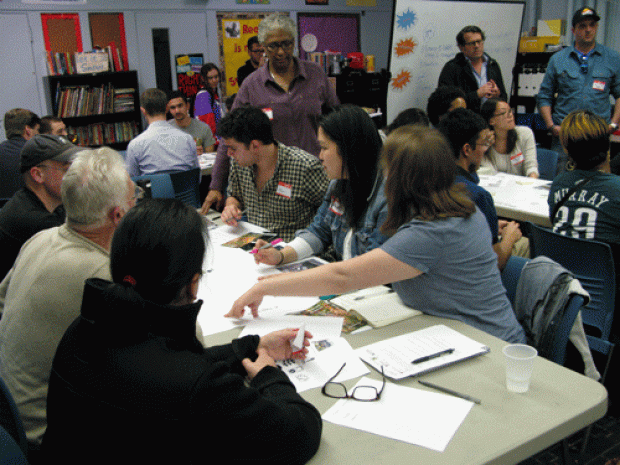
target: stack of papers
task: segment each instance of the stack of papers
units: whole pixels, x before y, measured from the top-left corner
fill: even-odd
[[[331,302],[342,307],[347,310],[357,313],[374,327],[382,327],[423,313],[413,309],[405,305],[395,292],[387,286],[378,286],[342,295],[331,300]]]
[[[379,371],[383,368],[385,375],[394,379],[400,379],[425,373],[489,352],[488,347],[444,325],[436,325],[424,329],[388,339],[357,349],[359,357]]]

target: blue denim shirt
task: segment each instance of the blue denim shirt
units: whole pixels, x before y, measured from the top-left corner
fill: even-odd
[[[550,59],[547,70],[538,94],[538,106],[553,106],[553,123],[559,125],[571,111],[587,109],[600,116],[610,123],[611,113],[610,95],[617,99],[620,95],[620,54],[602,45],[597,43],[590,56],[587,60],[587,73],[582,72],[578,53],[573,45],[554,54]],[[553,98],[555,93],[559,94],[554,105]]]
[[[332,243],[339,259],[342,259],[345,238],[350,228],[347,223],[344,215],[339,215],[330,209],[332,201],[332,193],[335,187],[336,181],[332,179],[323,202],[310,226],[303,230],[297,231],[296,236],[301,238],[309,244],[315,254],[322,252],[325,247]],[[384,191],[385,180],[382,173],[378,173],[379,178],[369,197],[369,204],[364,216],[360,221],[361,226],[354,231],[351,241],[351,257],[362,254],[379,246],[388,239],[379,229],[383,224],[387,216],[387,203]]]

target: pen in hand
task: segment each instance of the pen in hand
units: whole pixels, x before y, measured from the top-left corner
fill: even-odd
[[[254,254],[261,250],[271,247],[283,241],[281,238],[278,238],[274,240],[265,244],[258,248],[252,250],[249,252]]]

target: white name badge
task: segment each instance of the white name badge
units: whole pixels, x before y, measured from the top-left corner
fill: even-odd
[[[594,80],[593,85],[594,86],[592,86],[594,90],[603,91],[605,90],[605,82],[603,81],[598,80]]]
[[[522,152],[519,152],[519,153],[512,156],[511,157],[511,162],[513,166],[516,166],[524,162],[524,156]]]
[[[276,195],[279,195],[288,199],[291,199],[292,191],[292,185],[283,182],[279,182],[276,191]]]
[[[338,199],[332,197],[331,202],[329,208],[330,211],[339,216],[342,216],[344,213],[344,208],[341,204]]]

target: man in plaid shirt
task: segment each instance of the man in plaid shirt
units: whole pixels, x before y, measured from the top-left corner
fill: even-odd
[[[228,114],[221,120],[218,132],[228,147],[228,156],[232,159],[228,190],[228,196],[221,218],[223,222],[234,226],[245,215],[248,221],[274,232],[285,241],[291,241],[296,230],[305,228],[311,221],[322,201],[328,186],[328,179],[318,158],[301,149],[282,145],[273,138],[271,123],[267,115],[260,109],[253,107],[239,107]]]

